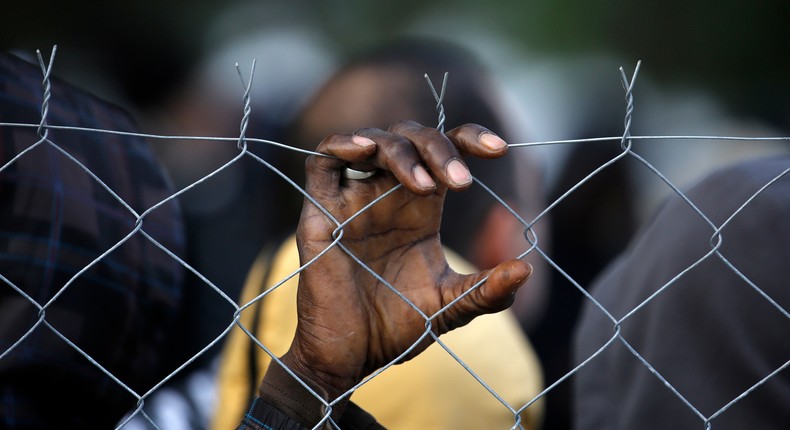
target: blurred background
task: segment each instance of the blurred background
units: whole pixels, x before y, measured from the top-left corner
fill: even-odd
[[[617,67],[624,66],[629,76],[637,60],[643,60],[634,130],[642,134],[722,133],[747,128],[752,134],[790,129],[790,83],[788,79],[790,38],[785,33],[790,6],[782,0],[762,0],[748,3],[735,0],[685,2],[676,0],[632,2],[616,0],[550,2],[409,0],[390,2],[313,0],[305,1],[227,1],[205,0],[159,2],[142,0],[129,5],[88,0],[77,2],[20,2],[8,6],[0,19],[0,48],[31,57],[36,48],[48,53],[53,43],[61,47],[55,74],[132,110],[148,132],[212,130],[219,123],[239,120],[241,87],[232,65],[238,61],[246,74],[253,58],[259,59],[255,90],[256,117],[274,127],[285,121],[326,77],[351,54],[405,34],[430,35],[462,44],[479,54],[505,90],[502,95],[514,119],[512,136],[518,140],[564,139],[592,129],[622,133],[623,102]],[[236,111],[218,108],[228,102]],[[214,118],[207,123],[198,113]],[[550,166],[549,177],[554,179],[556,171]],[[168,122],[157,121],[168,114]]]
[[[141,109],[160,104],[185,84],[188,73],[225,45],[255,33],[292,27],[308,31],[321,40],[329,55],[341,55],[409,31],[432,32],[451,39],[479,40],[480,34],[497,41],[489,48],[506,52],[511,64],[525,60],[532,65],[544,58],[572,58],[596,56],[617,57],[630,66],[638,59],[644,60],[652,80],[675,86],[700,86],[718,95],[733,112],[746,113],[786,124],[788,111],[787,52],[789,42],[784,32],[789,6],[780,0],[765,0],[746,3],[735,0],[686,2],[677,0],[633,2],[616,0],[549,2],[492,1],[488,2],[435,0],[384,2],[314,0],[297,2],[277,1],[227,1],[205,0],[160,2],[143,0],[127,5],[96,1],[64,2],[47,1],[10,3],[4,10],[0,32],[3,48],[47,49],[56,42],[68,53],[57,63],[60,73]]]
[[[790,8],[786,0],[646,1],[607,0],[531,1],[505,0],[477,1],[407,0],[374,2],[361,0],[261,1],[219,1],[215,0],[114,2],[87,0],[78,2],[50,1],[7,3],[0,18],[0,47],[31,59],[38,48],[47,58],[53,43],[59,46],[53,74],[132,111],[145,132],[182,135],[237,136],[242,112],[242,87],[233,65],[238,62],[246,79],[253,59],[257,59],[251,124],[247,136],[283,140],[286,127],[319,85],[351,55],[405,34],[432,37],[459,43],[477,55],[494,77],[512,141],[521,142],[622,135],[625,104],[618,69],[622,65],[630,76],[638,59],[643,62],[635,91],[634,135],[676,135],[693,134],[771,136],[790,135],[790,37],[786,34]],[[254,198],[273,181],[273,174],[249,159],[223,172],[182,197],[189,242],[188,261],[231,297],[237,297],[251,262],[266,243],[277,243],[287,235],[288,213],[276,209],[277,196]],[[633,232],[670,190],[642,167],[623,162],[586,185],[586,192],[565,200],[553,210],[552,257],[584,287],[624,247]],[[787,144],[663,140],[659,142],[636,142],[634,148],[681,187],[714,168],[747,157],[787,152]],[[555,277],[543,319],[528,331],[544,364],[548,384],[568,371],[567,341],[581,297],[562,277]],[[550,202],[596,167],[619,153],[619,142],[599,144],[545,146],[521,149],[541,160],[546,177],[545,190]],[[237,154],[235,144],[189,141],[152,142],[178,189],[191,184]],[[233,310],[197,280],[192,280],[180,346],[189,356],[217,337],[226,326]],[[548,395],[546,429],[569,428],[571,413],[568,382]],[[196,372],[210,368],[219,348],[212,348],[193,366]],[[202,378],[174,382],[210,388],[210,369]],[[278,150],[259,145],[252,150],[268,159],[277,159]],[[580,223],[578,213],[590,214]],[[454,91],[451,75],[447,91]],[[212,402],[210,395],[196,402]],[[191,424],[200,429],[200,418]]]

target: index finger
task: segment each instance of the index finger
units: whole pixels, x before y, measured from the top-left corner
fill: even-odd
[[[312,155],[306,159],[306,192],[314,196],[332,195],[338,191],[342,171],[348,163],[357,163],[366,161],[377,151],[376,143],[368,138],[361,136],[342,134],[337,134],[325,138],[315,151],[330,156],[328,157]]]

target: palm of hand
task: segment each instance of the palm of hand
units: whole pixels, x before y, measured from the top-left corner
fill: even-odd
[[[344,227],[340,243],[366,266],[359,264],[338,247],[332,249],[305,269],[301,276],[299,301],[300,313],[307,317],[300,319],[300,330],[308,331],[310,336],[298,336],[302,353],[320,355],[309,361],[314,363],[332,356],[331,370],[313,369],[321,377],[337,378],[355,381],[394,360],[410,348],[426,331],[426,316],[430,317],[459,294],[445,286],[456,274],[449,269],[439,239],[439,216],[444,198],[444,189],[428,196],[419,196],[400,188],[360,214]],[[333,243],[332,233],[337,227],[320,211],[310,203],[304,212],[298,236],[303,261],[308,261]],[[371,193],[360,193],[356,186],[370,186],[354,183],[334,197],[336,219],[341,222],[349,218],[373,199]],[[397,185],[397,181],[391,177],[378,179],[373,195],[377,195]],[[442,318],[431,323],[434,333],[440,334],[456,326]],[[427,347],[430,342],[422,342],[404,358],[411,358]],[[389,286],[371,274],[377,273]],[[320,342],[310,342],[317,336],[321,337]],[[394,292],[393,288],[401,293],[403,298]]]

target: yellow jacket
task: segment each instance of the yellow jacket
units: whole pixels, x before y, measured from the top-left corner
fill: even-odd
[[[510,429],[515,423],[513,413],[488,391],[438,344],[433,344],[419,356],[405,363],[388,368],[353,393],[352,400],[389,429],[455,429]],[[537,357],[514,317],[509,311],[479,317],[466,326],[441,336],[441,340],[510,406],[517,410],[537,395],[542,388],[542,376]],[[234,327],[227,339],[219,372],[217,413],[211,427],[216,430],[228,430],[236,427],[253,396],[271,358],[238,327]],[[242,313],[240,320],[276,357],[284,354],[290,345],[297,323],[296,305],[297,275]],[[252,267],[242,293],[241,303],[247,303],[296,271],[299,267],[295,238],[290,237],[271,259],[271,254],[262,253]],[[543,406],[539,400],[521,414],[525,429],[537,429],[542,418]],[[470,273],[469,265],[448,250],[448,261],[456,271]],[[251,364],[253,355],[256,361],[254,370]]]

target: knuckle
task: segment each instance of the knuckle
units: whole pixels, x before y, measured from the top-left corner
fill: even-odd
[[[470,129],[475,131],[480,130],[484,130],[486,129],[482,126],[478,124],[474,123],[465,123],[460,126],[461,129]]]
[[[312,171],[315,169],[318,157],[319,156],[313,155],[311,155],[306,158],[305,163],[305,171],[310,172],[308,171]]]
[[[380,130],[375,128],[365,127],[363,128],[359,128],[352,133],[354,135],[370,138],[380,133]]]
[[[409,140],[409,143],[422,153],[430,148],[444,145],[447,141],[446,137],[436,128],[429,127],[425,127],[413,121],[402,121],[393,125],[390,131],[394,134],[402,136]]]
[[[333,135],[326,136],[317,146],[315,149],[316,152],[322,153],[326,153],[327,151],[327,147],[331,145],[337,138],[337,134],[333,134]]]
[[[411,120],[402,120],[394,123],[388,128],[388,131],[398,134],[409,134],[413,133],[423,127],[416,122]]]
[[[393,138],[388,140],[382,145],[382,149],[387,156],[391,158],[399,158],[411,156],[415,154],[413,145],[411,141],[401,136],[394,136]]]
[[[474,123],[466,123],[448,132],[448,135],[454,138],[469,139],[473,139],[478,138],[482,134],[486,132],[491,132],[486,128]]]

